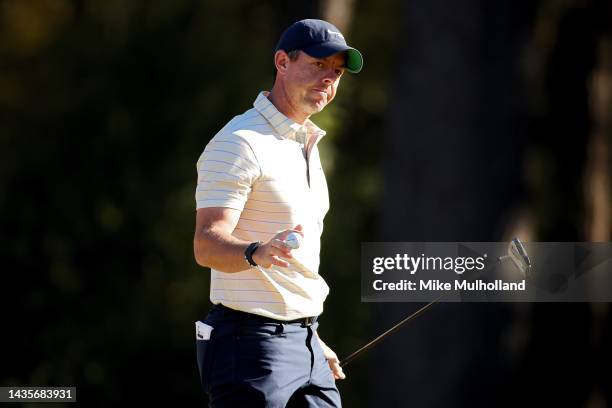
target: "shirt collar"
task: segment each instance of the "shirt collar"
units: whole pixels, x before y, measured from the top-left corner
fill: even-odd
[[[274,106],[268,98],[269,92],[263,90],[257,97],[253,105],[258,112],[267,120],[275,131],[283,138],[293,140],[301,144],[305,144],[311,134],[313,134],[319,138],[324,136],[326,132],[318,127],[309,119],[302,125],[285,116]]]

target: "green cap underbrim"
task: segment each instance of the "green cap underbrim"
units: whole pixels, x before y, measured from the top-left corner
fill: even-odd
[[[315,58],[324,58],[337,53],[342,52],[346,53],[345,67],[348,72],[352,73],[356,73],[360,72],[363,66],[363,58],[361,53],[357,49],[347,46],[349,45],[327,42],[329,43],[318,44],[308,47],[303,48],[302,51]]]
[[[345,63],[347,71],[351,73],[358,73],[362,70],[363,64],[363,56],[358,50],[353,48],[349,48],[346,52],[346,63]]]

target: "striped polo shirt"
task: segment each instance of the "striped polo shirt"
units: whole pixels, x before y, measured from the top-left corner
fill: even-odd
[[[329,289],[325,281],[318,273],[320,245],[324,217],[329,207],[328,190],[316,143],[326,134],[310,120],[301,125],[281,114],[267,97],[268,92],[261,92],[256,99],[253,108],[234,118],[215,135],[205,148],[197,163],[198,179],[195,197],[197,209],[209,207],[225,207],[239,210],[242,214],[232,235],[247,242],[267,241],[277,233],[299,224],[303,225],[304,238],[300,248],[294,251],[289,267],[252,268],[245,262],[245,270],[235,273],[226,273],[211,269],[210,299],[215,304],[221,303],[230,308],[281,320],[288,320],[321,314]]]

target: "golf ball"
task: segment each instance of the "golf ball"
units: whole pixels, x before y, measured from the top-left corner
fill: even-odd
[[[292,249],[296,249],[300,247],[302,239],[302,236],[298,233],[294,232],[290,232],[287,236],[285,240],[285,244]]]

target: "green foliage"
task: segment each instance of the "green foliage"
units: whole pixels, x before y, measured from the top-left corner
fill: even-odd
[[[208,141],[230,118],[249,108],[258,91],[271,86],[272,49],[281,28],[274,23],[283,20],[275,2],[228,1],[204,2],[182,0],[173,2],[11,1],[1,3],[0,68],[0,207],[0,234],[10,296],[6,298],[11,336],[6,336],[3,349],[15,351],[2,360],[1,384],[9,385],[77,385],[80,401],[98,401],[102,406],[124,402],[201,401],[193,345],[193,322],[208,311],[208,271],[196,266],[192,252],[194,217],[195,162]],[[360,238],[369,230],[380,186],[376,170],[385,93],[381,65],[368,58],[385,58],[376,45],[390,31],[371,29],[350,33],[366,55],[366,69],[358,77],[345,79],[337,103],[314,120],[330,132],[323,148],[333,200],[324,237],[322,272],[333,286],[322,328],[339,355],[348,354],[364,335],[365,310],[360,306],[358,260]],[[339,329],[349,308],[360,308],[345,336]],[[366,20],[386,18],[358,10],[355,27],[367,27]],[[356,387],[364,379],[345,382],[345,399],[361,393]]]

